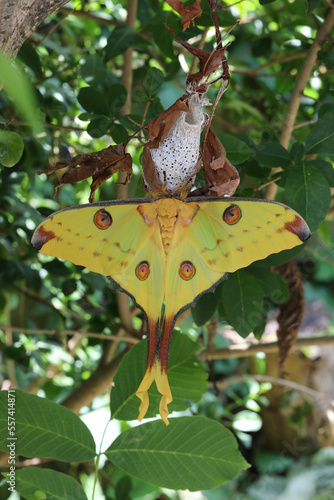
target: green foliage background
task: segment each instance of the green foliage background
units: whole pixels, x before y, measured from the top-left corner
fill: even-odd
[[[46,19],[23,46],[13,66],[1,58],[0,129],[0,342],[3,363],[1,376],[27,392],[36,392],[47,401],[17,391],[17,406],[22,403],[16,431],[32,438],[18,441],[17,453],[22,457],[53,457],[50,468],[17,471],[17,489],[24,499],[40,491],[40,498],[52,498],[57,484],[61,490],[73,491],[71,498],[91,498],[95,450],[92,435],[76,416],[57,404],[65,400],[97,371],[110,342],[88,336],[71,343],[66,335],[45,335],[46,329],[117,334],[121,329],[115,289],[106,279],[69,263],[37,254],[29,245],[34,229],[43,218],[57,209],[89,201],[89,181],[62,187],[53,200],[55,178],[35,173],[73,155],[97,151],[113,143],[125,141],[137,128],[146,109],[146,123],[182,95],[186,76],[182,66],[192,64],[192,58],[177,44],[162,22],[171,27],[179,38],[198,43],[204,29],[208,29],[204,50],[211,52],[215,39],[208,6],[202,2],[203,15],[184,33],[178,15],[163,1],[140,0],[135,30],[126,26],[126,1],[85,2],[82,8],[86,16],[76,15],[62,9]],[[96,498],[163,498],[160,488],[200,490],[213,488],[236,476],[248,465],[237,451],[234,437],[217,422],[221,422],[236,432],[242,449],[252,444],[251,434],[239,433],[234,423],[239,419],[260,425],[259,403],[264,404],[265,385],[238,383],[222,395],[206,391],[206,373],[195,357],[200,348],[195,339],[206,347],[213,314],[220,326],[230,323],[243,338],[253,331],[260,339],[269,312],[289,297],[286,281],[267,269],[296,257],[302,271],[309,300],[321,297],[329,309],[333,306],[333,251],[331,218],[326,217],[331,205],[331,190],[334,186],[333,156],[334,148],[334,100],[330,82],[333,74],[334,54],[330,41],[324,43],[311,79],[305,89],[289,150],[280,145],[279,136],[295,82],[316,33],[317,22],[321,24],[329,9],[326,0],[261,1],[245,0],[230,9],[217,11],[221,27],[229,28],[240,18],[241,22],[223,42],[231,42],[227,51],[232,80],[216,111],[213,127],[227,150],[227,156],[238,169],[242,180],[236,196],[261,197],[265,190],[255,190],[267,181],[273,167],[282,167],[277,200],[285,202],[304,216],[314,234],[308,247],[281,253],[235,273],[212,294],[203,296],[173,338],[169,372],[174,400],[171,409],[201,416],[175,418],[168,431],[178,442],[170,459],[168,437],[161,421],[153,421],[132,429],[127,422],[137,419],[138,404],[134,394],[145,367],[145,340],[126,354],[127,342],[114,343],[112,357],[123,360],[114,381],[111,416],[119,420],[117,437],[106,452],[108,460],[101,466],[95,490]],[[208,499],[223,498],[260,499],[263,486],[245,472],[238,487],[235,481],[205,494]],[[121,113],[128,92],[122,84],[123,54],[128,47],[134,48],[131,120]],[[211,381],[248,369],[237,360],[220,360],[207,367]],[[134,174],[128,189],[128,197],[142,196],[140,153],[135,142],[129,149],[134,159]],[[0,393],[0,449],[6,451],[7,393]],[[96,201],[115,198],[117,177],[104,184],[97,194]],[[134,309],[133,336],[139,340],[143,332],[143,317]],[[108,397],[102,394],[84,414],[99,406],[108,410]],[[150,462],[144,451],[148,441],[155,451]],[[235,466],[220,463],[235,453]],[[152,418],[158,393],[151,391]],[[213,103],[218,88],[213,85],[208,94]],[[56,422],[64,422],[64,426],[55,437]],[[71,469],[66,462],[88,462]],[[4,482],[0,489],[4,499],[9,493]],[[165,498],[177,498],[177,492],[164,492]],[[287,487],[288,479],[281,477],[280,489]],[[221,336],[214,341],[216,347],[223,347]],[[220,445],[220,432],[226,441],[226,449]],[[40,330],[38,335],[26,333],[25,329]],[[57,450],[60,440],[65,448],[63,454]],[[203,176],[198,174],[197,186],[203,185]],[[66,6],[81,9],[76,1]],[[244,496],[233,497],[236,488]],[[256,463],[260,475],[265,468]],[[212,434],[217,436],[209,449]],[[6,326],[15,327],[11,335]],[[51,493],[44,493],[52,483]],[[39,443],[38,454],[33,442]],[[73,437],[74,427],[80,433]]]

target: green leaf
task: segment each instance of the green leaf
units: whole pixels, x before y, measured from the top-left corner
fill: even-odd
[[[116,485],[115,492],[116,500],[131,500],[131,496],[130,495],[132,488],[132,482],[130,477],[128,476],[122,476]]]
[[[82,76],[86,83],[93,87],[104,81],[106,74],[106,69],[105,64],[102,58],[95,54],[93,55],[86,55],[80,62],[80,72]]]
[[[116,439],[105,453],[110,461],[127,472],[149,483],[172,489],[187,489],[194,491],[211,489],[238,476],[248,465],[238,450],[237,442],[232,433],[219,423],[204,417],[183,417],[181,418],[170,419],[170,424],[167,428],[161,421],[153,421],[125,431]]]
[[[110,86],[108,90],[107,97],[109,107],[111,115],[112,116],[118,115],[125,103],[127,98],[127,91],[124,85],[119,84],[115,84]]]
[[[334,115],[333,111],[330,111],[321,117],[313,128],[306,142],[306,153],[309,154],[322,153],[330,155],[334,155]]]
[[[182,411],[189,407],[189,401],[197,402],[207,390],[207,375],[203,366],[197,360],[195,355],[201,346],[185,334],[174,331],[170,350],[168,368],[168,378],[174,401],[168,405],[169,411]],[[125,355],[114,379],[114,387],[111,392],[111,398],[110,405],[112,417],[122,420],[137,420],[140,401],[135,394],[145,373],[147,356],[147,341],[144,340],[134,346],[129,353]],[[150,405],[146,417],[154,417],[158,412],[161,396],[154,383],[149,390]]]
[[[290,156],[294,163],[295,164],[297,164],[301,162],[305,153],[305,148],[303,144],[299,142],[295,142],[291,147]]]
[[[175,29],[180,23],[179,19],[174,12],[168,11],[170,12],[162,12],[158,13],[152,25],[152,32],[155,43],[164,55],[172,59],[176,58],[175,57],[174,48],[173,44],[174,40],[173,34],[164,26],[164,23],[171,28],[175,30]]]
[[[129,136],[129,135],[126,128],[119,124],[112,124],[109,130],[113,140],[116,144],[119,144],[127,141]]]
[[[208,321],[209,321],[214,314],[217,308],[218,304],[218,298],[216,294],[209,293],[201,296],[197,302],[194,308],[190,309],[194,320],[197,325],[200,326],[204,325]]]
[[[326,244],[329,248],[331,245],[331,234],[329,222],[328,220],[324,220],[320,225],[317,231],[317,233],[320,237]]]
[[[316,167],[306,163],[302,163],[298,166],[295,166],[289,171],[286,182],[285,195],[287,204],[299,213],[307,222],[312,232],[316,230],[321,222],[325,219],[331,204],[331,196],[330,187],[325,177],[319,171]]]
[[[87,111],[94,114],[101,115],[108,115],[108,109],[107,102],[105,98],[103,93],[91,87],[85,87],[80,89],[78,96],[78,100],[82,107]]]
[[[226,151],[226,155],[230,162],[234,164],[239,164],[244,162],[249,159],[253,155],[253,151],[246,142],[233,135],[227,134],[217,134]]]
[[[284,264],[290,260],[294,259],[303,250],[307,243],[303,243],[305,244],[297,246],[292,249],[284,250],[276,254],[270,255],[264,259],[256,262],[257,265],[266,266],[279,266]]]
[[[151,98],[157,93],[165,79],[164,73],[157,68],[153,67],[147,71],[147,72],[145,76],[143,84],[144,84],[144,88],[146,89],[148,97]]]
[[[110,119],[105,116],[101,116],[91,120],[87,127],[87,133],[93,138],[98,138],[109,133],[109,128],[110,130],[111,123]]]
[[[285,303],[289,299],[290,295],[289,287],[286,281],[283,277],[277,274],[272,272],[266,267],[253,265],[248,268],[248,272],[253,276],[254,276],[262,288],[264,296],[269,298],[273,302],[277,304]]]
[[[308,168],[307,164],[308,165],[311,165],[317,168],[326,178],[328,182],[331,187],[334,187],[334,170],[333,165],[329,162],[319,159],[315,159],[317,160],[311,160],[307,162],[306,163],[306,168]]]
[[[87,497],[83,490],[81,485],[71,477],[58,471],[33,467],[27,467],[20,470],[15,470],[15,490],[25,498],[29,499],[66,500],[72,499],[81,500],[87,500]]]
[[[222,291],[221,296],[226,316],[232,327],[244,338],[248,336],[254,329],[261,319],[263,306],[263,292],[261,286],[253,276],[244,270],[240,270],[229,275],[228,279],[222,283],[221,288]]]
[[[0,163],[7,167],[11,167],[15,165],[20,159],[22,155],[24,148],[24,144],[22,139],[20,135],[15,132],[8,131],[4,131],[0,130]]]
[[[306,0],[306,12],[308,15],[310,14],[318,7],[320,0]]]
[[[259,0],[259,3],[262,5],[266,5],[274,2],[276,0]]]
[[[33,70],[38,77],[42,77],[42,69],[39,55],[31,43],[26,40],[21,47],[18,53],[17,57],[25,64]]]
[[[3,86],[3,90],[10,99],[12,99],[21,116],[23,116],[33,128],[36,133],[41,131],[41,126],[38,113],[35,111],[39,108],[36,103],[35,97],[33,93],[32,87],[25,74],[22,72],[5,56],[0,52],[0,87]]]
[[[45,399],[16,389],[14,394],[7,391],[0,391],[0,449],[8,452],[8,431],[7,426],[8,402],[12,401],[15,411],[15,452],[26,457],[49,457],[68,462],[81,462],[93,459],[96,455],[94,440],[89,430],[79,417],[67,408]]]
[[[264,144],[260,144],[256,149],[256,154],[255,158],[258,163],[263,166],[269,168],[283,167],[288,165],[291,163],[290,156],[287,150],[278,142],[272,141]]]
[[[132,46],[132,41],[135,34],[134,29],[126,26],[116,26],[108,38],[106,47],[105,48],[105,62],[110,60],[126,51],[130,47]]]

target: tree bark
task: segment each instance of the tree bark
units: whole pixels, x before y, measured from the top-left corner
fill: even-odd
[[[5,53],[11,58],[15,58],[24,41],[28,38],[41,22],[53,12],[68,2],[68,0],[0,0],[0,46]]]

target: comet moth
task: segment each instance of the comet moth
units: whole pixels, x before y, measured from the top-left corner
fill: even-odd
[[[306,223],[295,211],[280,203],[261,200],[237,198],[182,198],[163,196],[156,199],[148,198],[94,203],[61,210],[51,215],[38,226],[32,238],[32,246],[42,253],[67,260],[110,278],[120,289],[128,294],[145,313],[148,332],[148,352],[146,373],[135,394],[141,400],[138,419],[143,420],[149,406],[148,390],[154,380],[161,395],[159,411],[164,423],[168,425],[168,404],[173,400],[167,377],[168,355],[175,320],[182,311],[193,305],[202,294],[211,291],[231,273],[269,255],[299,245],[310,237],[310,231]],[[165,308],[163,318],[160,313],[164,302]]]

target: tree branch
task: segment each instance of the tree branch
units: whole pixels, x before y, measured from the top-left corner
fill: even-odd
[[[15,0],[0,0],[0,45],[5,53],[14,59],[23,43],[46,17],[66,3],[69,0],[33,0],[22,2]]]
[[[208,360],[227,359],[246,357],[252,356],[260,352],[268,353],[279,352],[279,346],[277,342],[269,342],[263,343],[259,342],[259,343],[250,344],[248,343],[232,345],[227,348],[220,349],[216,349],[212,351],[205,350],[200,353],[199,357],[200,361],[204,362]],[[325,335],[325,336],[302,338],[297,339],[293,347],[293,351],[300,349],[301,347],[334,345],[334,336]]]
[[[117,20],[113,19],[108,19],[104,17],[96,15],[91,12],[87,12],[83,10],[77,10],[67,7],[61,7],[59,10],[64,13],[69,14],[75,15],[75,16],[92,20],[102,25],[110,26],[114,26],[122,24]]]
[[[131,344],[136,344],[141,340],[134,337],[128,336],[124,336],[103,334],[90,332],[80,332],[76,330],[61,330],[31,329],[12,326],[4,325],[0,325],[0,330],[6,331],[7,330],[11,330],[11,332],[15,332],[22,333],[29,335],[54,335],[61,336],[59,335],[71,336],[78,335],[83,338],[95,338],[109,341],[117,343],[121,342],[125,342]]]
[[[111,385],[119,365],[124,356],[129,349],[129,347],[123,351],[106,366],[106,365],[98,367],[94,373],[78,387],[63,401],[63,405],[71,410],[75,413],[78,413],[83,406],[87,406],[91,404],[94,398],[108,390],[110,390]]]
[[[278,378],[272,376],[262,375],[258,375],[254,375],[236,376],[228,378],[229,379],[219,382],[209,383],[209,387],[211,386],[215,388],[222,389],[226,389],[229,385],[237,383],[244,382],[248,380],[255,380],[259,382],[268,382],[274,385],[280,385],[306,394],[310,396],[311,398],[325,401],[328,405],[334,407],[334,400],[329,397],[325,394],[308,387],[286,379]]]
[[[306,86],[311,75],[313,68],[317,61],[317,55],[323,44],[326,40],[334,24],[334,6],[331,4],[326,19],[319,29],[312,45],[308,51],[301,69],[298,75],[295,87],[292,93],[291,97],[285,117],[280,138],[280,143],[287,149],[290,141],[301,100]],[[270,200],[274,200],[277,192],[277,184],[272,184],[268,186],[265,197]],[[281,168],[272,169],[271,176],[281,171]]]

